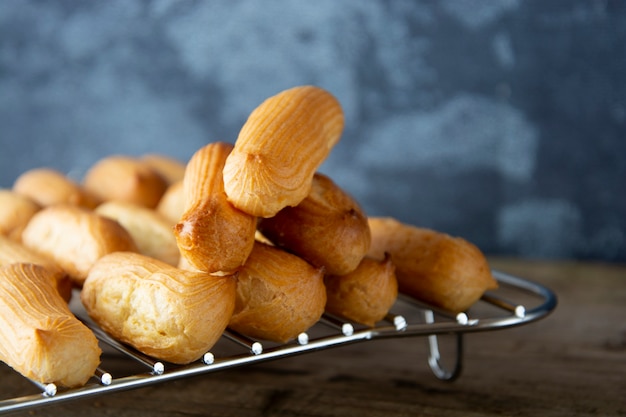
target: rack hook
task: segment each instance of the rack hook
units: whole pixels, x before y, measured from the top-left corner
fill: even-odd
[[[451,334],[455,337],[455,342],[454,363],[452,369],[447,369],[441,362],[441,354],[439,348],[439,343],[438,336],[434,334],[428,336],[429,354],[428,363],[431,370],[437,378],[444,381],[451,382],[457,379],[461,375],[463,358],[463,333],[456,332]],[[435,323],[433,310],[423,310],[425,321],[429,324]]]

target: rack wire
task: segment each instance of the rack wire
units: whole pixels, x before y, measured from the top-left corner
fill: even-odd
[[[125,357],[142,371],[118,377],[107,371],[106,361],[99,367],[91,380],[84,387],[69,389],[61,389],[52,384],[43,384],[31,381],[39,392],[14,398],[0,399],[0,414],[39,408],[55,404],[128,390],[247,365],[375,339],[424,336],[428,338],[429,353],[428,363],[435,376],[442,380],[452,381],[460,376],[463,362],[463,337],[465,333],[497,330],[531,323],[547,316],[557,307],[557,297],[551,290],[537,283],[497,271],[492,273],[500,285],[498,290],[486,293],[469,311],[454,315],[425,304],[402,294],[385,319],[373,327],[362,326],[325,314],[320,321],[308,331],[299,335],[295,341],[285,344],[269,344],[265,341],[255,340],[227,329],[213,351],[205,353],[197,362],[182,366],[165,363],[145,355],[115,340],[88,319],[76,313],[95,333],[103,348]],[[439,335],[450,334],[456,339],[451,366],[446,367],[443,363],[439,346]],[[219,346],[225,344],[232,345],[221,353]]]

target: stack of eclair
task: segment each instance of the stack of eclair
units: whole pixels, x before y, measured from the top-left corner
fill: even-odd
[[[252,338],[286,344],[315,324],[325,312],[369,327],[384,319],[400,291],[451,312],[465,311],[487,290],[497,287],[484,256],[472,243],[436,231],[415,227],[394,219],[368,217],[354,199],[319,169],[343,133],[344,117],[339,101],[323,88],[299,85],[268,98],[251,113],[234,143],[212,142],[197,150],[186,163],[156,153],[140,156],[112,155],[95,162],[78,183],[55,169],[39,168],[21,174],[10,189],[0,191],[0,359],[30,379],[70,387],[84,385],[99,367],[101,351],[95,336],[67,307],[75,293],[92,320],[113,337],[152,357],[177,364],[187,364],[201,358],[228,328]]]

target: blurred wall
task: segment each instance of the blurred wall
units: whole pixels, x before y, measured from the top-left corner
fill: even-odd
[[[472,240],[486,252],[535,258],[571,258],[626,262],[626,3],[621,1],[465,0],[417,1],[224,1],[38,1],[4,0],[0,2],[0,187],[10,187],[20,172],[43,165],[57,168],[78,180],[97,159],[110,154],[164,153],[186,161],[196,149],[211,141],[234,141],[249,112],[265,98],[293,85],[315,84],[330,90],[341,102],[347,115],[344,136],[321,169],[356,198],[370,215],[389,215],[420,226],[431,227]]]

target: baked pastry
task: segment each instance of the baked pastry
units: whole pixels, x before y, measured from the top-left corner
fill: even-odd
[[[67,304],[60,296],[52,284],[53,278],[49,276],[48,270],[38,265],[21,263],[14,263],[0,268],[0,359],[23,375],[44,384],[53,383],[60,386],[73,387],[84,385],[95,372],[100,362],[101,351],[96,338],[93,333],[71,313]]]
[[[242,334],[254,338],[283,343],[296,338],[301,333],[313,326],[322,316],[326,302],[326,293],[323,281],[322,269],[316,269],[302,259],[279,248],[262,243],[256,242],[253,249],[244,266],[240,270],[238,276],[236,304],[234,313],[230,321],[229,327]]]
[[[169,185],[167,180],[147,163],[138,159],[127,156],[117,155],[111,155],[96,162],[87,172],[83,180],[84,187],[102,201],[116,200],[128,202],[154,209]]]
[[[13,186],[13,190],[18,193],[28,197],[43,207],[58,204],[70,204],[92,209],[98,204],[98,199],[93,195],[78,184],[59,171],[49,168],[37,168],[22,173],[16,180]]]
[[[334,315],[362,324],[372,327],[378,322],[385,318],[390,309],[396,301],[398,293],[398,284],[395,274],[395,267],[391,261],[391,257],[387,255],[383,260],[379,261],[368,257],[364,258],[355,270],[345,275],[340,276],[334,275],[327,275],[324,280],[326,286],[327,298],[326,311]]]
[[[102,257],[92,268],[81,292],[81,299],[88,314],[98,325],[115,338],[154,358],[178,364],[189,363],[198,359],[212,347],[224,332],[235,306],[235,296],[236,278],[232,276],[213,276],[203,273],[180,270],[163,262],[135,253],[119,252]]]
[[[174,158],[160,154],[153,153],[142,155],[139,159],[155,170],[164,178],[165,178],[168,185],[172,184],[183,179],[186,166],[186,164]]]
[[[40,210],[41,206],[28,197],[11,190],[1,189],[0,192],[0,234],[17,241],[21,241],[21,235],[24,228],[34,214]]]
[[[70,301],[72,293],[72,283],[67,273],[51,259],[40,254],[28,248],[22,244],[6,237],[0,235],[0,266],[4,266],[15,263],[30,263],[39,265],[47,270],[46,277],[51,277],[53,285],[61,296],[66,302]]]
[[[172,225],[176,224],[184,212],[184,199],[183,180],[180,180],[169,185],[167,189],[157,204],[156,211],[168,220]]]
[[[240,131],[233,150],[226,161],[224,169],[224,187],[229,200],[239,209],[258,217],[271,217],[284,207],[298,205],[307,195],[311,187],[312,177],[335,144],[339,141],[344,125],[344,116],[340,104],[329,92],[314,86],[299,86],[281,92],[267,99],[252,112]]]
[[[68,205],[57,205],[44,208],[33,216],[31,220],[24,230],[22,236],[23,244],[32,250],[51,258],[67,272],[75,285],[81,286],[89,270],[96,260],[109,253],[119,251],[139,251],[131,235],[116,221],[79,207]]]
[[[185,259],[185,263],[198,270],[214,274],[231,274],[243,265],[251,251],[254,243],[257,221],[255,217],[236,208],[228,200],[224,192],[222,172],[225,161],[233,147],[230,143],[216,142],[204,146],[193,155],[188,163],[183,182],[185,206],[184,214],[173,228],[181,255]]]
[[[109,201],[102,204],[95,209],[95,213],[112,219],[116,221],[128,231],[136,244],[139,252],[146,255],[162,261],[174,266],[178,264],[180,255],[175,236],[174,236],[171,223],[160,214],[153,209],[148,208],[131,203],[119,201]]]
[[[343,275],[355,270],[369,249],[371,237],[367,218],[357,202],[341,189],[328,177],[317,172],[313,179],[311,191],[301,203],[294,207],[287,207],[278,212],[274,217],[259,219],[258,229],[267,238],[275,244],[303,258],[316,267],[324,267],[326,274]]]
[[[486,290],[497,288],[497,282],[493,277],[488,263],[483,253],[473,244],[463,239],[432,230],[404,224],[393,218],[370,218],[369,222],[372,238],[372,244],[369,252],[370,256],[380,259],[388,252],[396,268],[396,274],[401,292],[446,310],[457,313],[466,310],[479,299]]]

